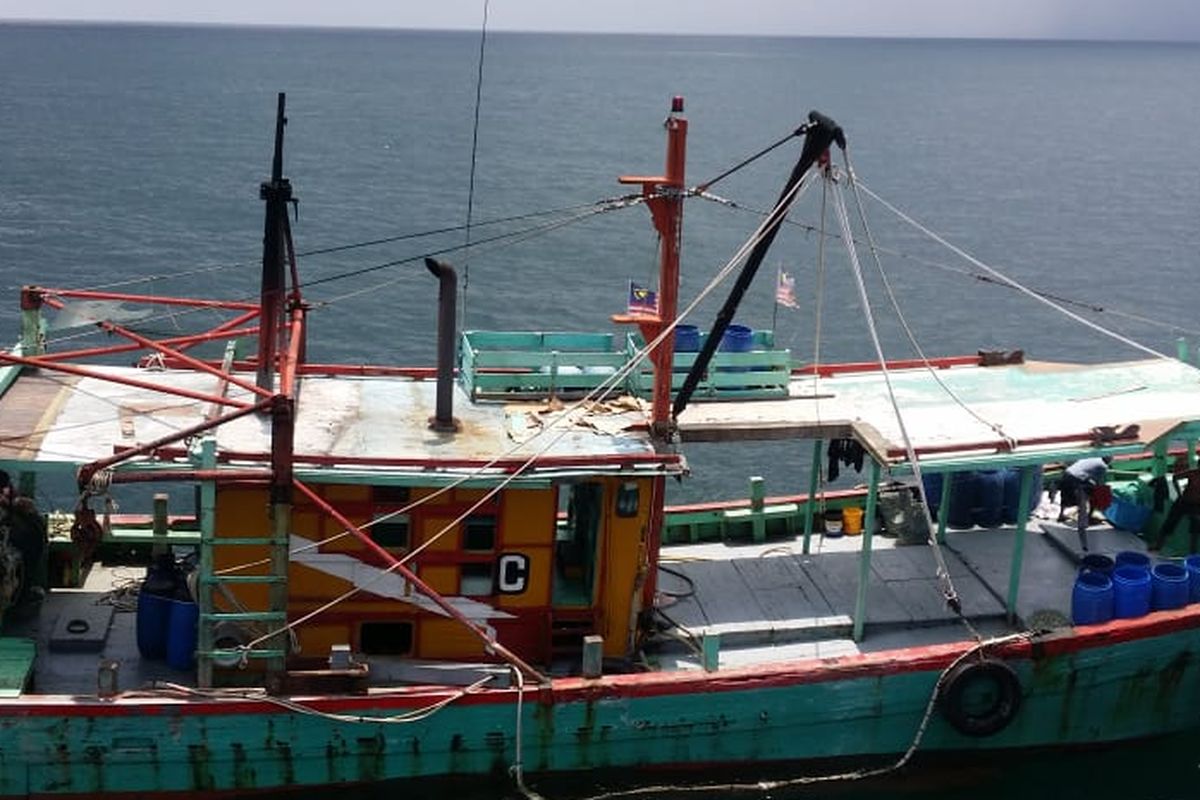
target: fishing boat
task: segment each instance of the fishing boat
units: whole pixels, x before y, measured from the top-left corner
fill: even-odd
[[[661,774],[699,783],[716,768],[763,789],[885,775],[918,756],[1098,746],[1186,730],[1200,717],[1200,610],[1183,555],[1190,552],[1200,399],[1200,371],[1175,356],[1085,365],[1028,361],[1016,352],[850,364],[796,364],[770,333],[734,326],[738,305],[797,197],[814,184],[830,192],[847,249],[864,238],[851,230],[845,195],[859,190],[852,170],[833,163],[846,138],[834,121],[817,113],[783,140],[804,144],[778,202],[701,296],[738,274],[710,332],[682,328],[701,298],[679,298],[680,230],[684,200],[709,191],[685,183],[686,118],[679,98],[666,121],[667,153],[663,174],[620,178],[649,211],[660,240],[658,287],[614,315],[615,333],[458,331],[455,269],[429,259],[439,296],[436,368],[312,363],[306,358],[309,321],[287,213],[293,190],[283,171],[284,96],[279,97],[272,176],[261,186],[266,208],[261,297],[237,301],[25,286],[20,344],[0,355],[0,514],[0,797],[208,796],[319,790],[392,782],[415,787],[500,780],[529,797],[560,776],[584,775],[598,797],[656,793]],[[747,475],[748,501],[667,507],[666,482],[689,477],[686,448],[695,441],[734,446],[782,439],[812,442],[809,492],[769,498],[762,479]],[[48,344],[48,321],[82,303],[202,310],[222,320],[206,330],[156,338],[107,317],[95,323],[121,343],[87,348]],[[1084,531],[1030,516],[1065,464],[1109,456],[1118,513]],[[1095,556],[1148,551],[1170,568],[1107,578]],[[31,504],[37,486],[56,479],[78,491],[73,511],[44,513]],[[863,470],[865,486],[826,491],[829,467]]]

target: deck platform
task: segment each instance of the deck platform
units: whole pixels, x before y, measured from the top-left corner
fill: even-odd
[[[939,591],[931,549],[924,545],[898,545],[896,539],[874,537],[864,641],[854,642],[851,636],[862,537],[814,538],[812,554],[803,555],[799,540],[759,545],[702,544],[666,547],[659,584],[665,620],[678,626],[677,634],[698,639],[709,633],[721,636],[721,667],[808,657],[823,657],[958,640],[968,635],[956,614],[947,607]],[[1005,604],[1015,539],[1013,528],[949,531],[943,551],[952,580],[971,624],[983,633],[1004,633],[1053,619],[1069,620],[1072,590],[1080,554],[1074,527],[1034,521],[1027,533],[1015,624],[1008,624]],[[1111,555],[1122,550],[1145,550],[1144,542],[1135,535],[1103,524],[1089,528],[1089,551]],[[699,668],[699,658],[672,646],[663,647],[659,662],[663,668]]]
[[[891,383],[910,438],[924,468],[935,469],[938,461],[995,455],[1010,466],[1026,455],[1028,463],[1042,463],[1097,444],[1095,431],[1105,427],[1125,434],[1106,443],[1144,448],[1169,431],[1200,417],[1200,370],[1177,360],[1160,359],[1088,365],[1035,362],[989,366],[955,366],[934,371],[922,368],[890,371]],[[691,405],[678,417],[682,441],[716,441],[854,438],[883,466],[904,461],[904,444],[882,371],[867,370],[820,377],[793,374],[786,399]]]

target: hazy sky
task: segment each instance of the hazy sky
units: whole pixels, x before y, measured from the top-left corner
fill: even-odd
[[[489,29],[496,30],[802,35],[927,36],[1200,40],[1200,0],[823,0],[517,0],[490,0]],[[0,19],[110,20],[373,27],[478,29],[484,0],[210,0],[204,4],[163,0],[0,0]]]

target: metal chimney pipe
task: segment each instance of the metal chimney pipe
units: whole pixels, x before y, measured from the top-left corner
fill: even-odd
[[[439,308],[437,330],[438,344],[436,413],[429,421],[430,429],[440,432],[454,432],[460,429],[460,424],[453,416],[453,386],[456,350],[457,275],[453,267],[432,258],[425,258],[425,266],[439,281]]]

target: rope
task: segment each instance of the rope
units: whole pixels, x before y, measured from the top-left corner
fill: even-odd
[[[971,416],[989,428],[1003,440],[1009,443],[1010,449],[1015,448],[1015,440],[1006,433],[1002,426],[984,417],[972,408],[955,393],[941,377],[938,370],[932,365],[918,342],[901,309],[890,280],[884,270],[874,238],[867,220],[855,174],[850,165],[848,152],[843,151],[850,185],[855,200],[860,222],[877,270],[886,294],[899,322],[915,353],[923,363],[930,376],[952,400]],[[927,502],[922,484],[922,501]]]
[[[219,701],[230,700],[267,702],[299,714],[317,717],[340,723],[363,724],[407,724],[421,721],[430,717],[438,711],[465,696],[476,693],[494,677],[489,675],[452,694],[448,697],[423,708],[388,716],[356,715],[325,712],[295,701],[272,695],[261,689],[239,690],[232,692],[222,692],[203,690],[167,681],[153,681],[150,685],[151,690],[164,691]]]
[[[911,742],[903,754],[893,763],[879,768],[854,770],[842,773],[740,783],[700,784],[686,786],[664,785],[644,786],[589,795],[578,800],[605,800],[643,795],[672,795],[684,793],[723,792],[770,792],[796,786],[838,782],[848,782],[884,776],[902,769],[916,753],[927,731],[947,676],[961,663],[977,655],[982,655],[985,649],[1031,638],[1029,631],[974,642],[971,647],[961,654],[939,673]]]
[[[868,187],[859,183],[862,190],[902,220],[1004,284],[1053,309],[1082,325],[1119,342],[1157,358],[1172,361],[1171,357],[1085,318],[1000,272],[945,239],[879,196]]]
[[[545,800],[542,796],[528,787],[524,782],[523,759],[523,738],[522,734],[523,708],[523,697],[525,690],[524,677],[519,669],[513,668],[517,689],[515,735],[515,748],[514,761],[509,770],[519,790],[527,800]]]
[[[928,531],[933,525],[925,495],[920,467],[894,389],[883,349],[879,337],[857,254],[850,228],[850,223],[840,186],[834,181],[832,185],[838,221],[841,227],[866,323],[878,360],[889,398],[923,502]],[[961,603],[949,573],[948,567],[935,536],[926,535],[935,559],[937,576],[947,603],[961,619],[965,619],[962,613]]]

